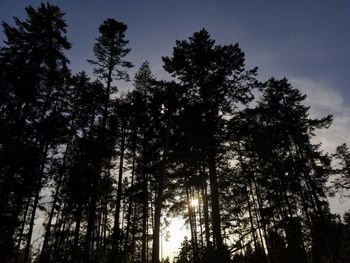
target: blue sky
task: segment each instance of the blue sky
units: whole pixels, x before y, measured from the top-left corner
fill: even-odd
[[[170,55],[176,40],[185,39],[202,28],[206,28],[218,43],[226,44],[238,42],[246,55],[246,63],[248,68],[259,66],[259,79],[265,80],[272,76],[277,78],[286,77],[298,88],[308,95],[306,103],[311,104],[313,116],[323,116],[329,113],[334,114],[334,126],[319,138],[324,144],[326,150],[333,151],[337,145],[350,140],[350,85],[348,79],[350,73],[350,1],[344,0],[216,0],[86,0],[53,0],[49,3],[57,4],[65,13],[68,26],[68,36],[73,45],[68,54],[74,72],[85,70],[91,73],[91,67],[85,60],[93,58],[92,49],[98,33],[98,28],[104,19],[111,17],[128,24],[127,38],[130,42],[131,52],[127,58],[136,66],[131,71],[131,77],[144,60],[148,60],[155,75],[161,78],[169,76],[163,71],[161,57]],[[28,5],[36,6],[41,2],[37,0],[0,0],[0,20],[13,24],[13,15],[23,18],[25,14],[24,7]],[[131,83],[125,84],[119,83],[120,90],[130,87]],[[5,38],[0,32],[0,43]]]
[[[168,76],[162,69],[161,57],[170,55],[176,40],[182,40],[204,27],[219,44],[239,43],[246,56],[247,67],[259,66],[259,79],[265,80],[272,76],[277,78],[288,77],[293,85],[308,95],[306,103],[311,105],[311,115],[321,117],[329,113],[334,114],[334,123],[329,130],[319,132],[316,142],[322,142],[326,151],[333,152],[336,146],[345,142],[350,143],[350,83],[348,79],[350,75],[350,1],[342,0],[235,0],[88,0],[58,0],[48,2],[58,5],[65,12],[68,26],[68,36],[73,47],[67,54],[74,72],[85,70],[91,73],[91,69],[85,59],[93,58],[92,48],[98,33],[98,27],[104,19],[111,17],[128,24],[127,38],[130,42],[131,53],[128,57],[136,67],[130,72],[134,73],[144,60],[148,60],[155,75],[161,78]],[[13,23],[12,16],[25,17],[24,7],[28,5],[37,6],[41,1],[29,0],[0,0],[0,20]],[[334,198],[331,202],[333,212],[341,212],[350,209],[350,201],[341,204]],[[119,84],[125,88],[132,84]],[[5,38],[0,32],[0,42]]]
[[[212,36],[219,43],[234,43],[238,42],[246,54],[247,66],[252,67],[258,65],[261,79],[265,79],[271,76],[280,77],[314,79],[331,86],[339,92],[345,99],[346,104],[350,96],[348,78],[350,71],[348,64],[350,57],[350,1],[342,0],[329,1],[315,0],[298,1],[287,0],[283,1],[275,0],[160,0],[86,0],[82,1],[72,0],[48,1],[57,5],[66,13],[66,19],[69,26],[68,36],[73,45],[72,50],[68,53],[73,71],[88,70],[89,66],[86,62],[86,58],[92,58],[92,46],[97,35],[98,27],[105,18],[112,17],[127,24],[129,28],[127,34],[132,50],[129,58],[136,66],[134,70],[145,60],[149,60],[155,73],[162,76],[161,61],[161,56],[169,55],[176,39],[183,39],[204,27],[208,29]],[[37,5],[41,1],[31,0],[0,0],[0,19],[11,23],[14,15],[20,17],[24,17],[24,7],[30,4]],[[1,40],[5,37],[1,34]]]

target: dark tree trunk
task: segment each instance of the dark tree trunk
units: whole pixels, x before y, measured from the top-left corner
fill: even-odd
[[[47,224],[43,243],[39,259],[39,263],[43,263],[47,262],[47,252],[47,248],[48,242],[50,238],[52,221],[54,216],[56,204],[59,196],[59,192],[63,181],[64,173],[63,169],[65,169],[66,165],[67,157],[70,146],[70,138],[69,141],[66,147],[66,148],[63,159],[62,167],[60,170],[58,181],[56,187],[51,209],[49,215],[49,219]]]
[[[212,212],[211,210],[212,218],[213,234],[214,240],[214,244],[217,249],[219,249],[223,246],[221,231],[220,207],[219,198],[218,185],[216,169],[216,165],[215,154],[212,148],[209,154],[208,159],[209,176],[210,186],[211,198],[211,202]]]
[[[116,254],[118,254],[119,250],[120,237],[120,211],[121,207],[122,191],[122,186],[123,170],[124,162],[125,142],[125,132],[124,127],[121,127],[122,131],[122,134],[120,150],[119,167],[118,182],[117,191],[116,204],[116,208],[114,218],[113,242],[113,249]]]
[[[164,186],[166,171],[166,166],[169,148],[168,146],[169,142],[170,134],[170,127],[173,111],[173,105],[171,105],[167,113],[168,114],[167,119],[166,135],[165,135],[163,152],[161,168],[157,179],[158,183],[156,187],[155,206],[154,221],[153,242],[152,253],[152,263],[159,263],[159,246],[160,236],[161,212],[163,201],[163,194]]]
[[[84,260],[86,263],[90,262],[91,258],[91,245],[94,229],[95,220],[96,214],[96,202],[97,182],[97,176],[95,173],[93,176],[92,188],[89,206],[88,219],[88,223],[86,233],[84,249]]]
[[[16,252],[16,254],[15,263],[17,263],[18,262],[20,250],[23,237],[25,228],[27,215],[30,207],[31,202],[31,198],[28,198],[28,199],[25,211],[23,216],[23,220],[22,222],[19,236],[18,241]]]
[[[73,248],[72,255],[72,262],[75,263],[81,261],[79,260],[80,256],[79,239],[80,233],[80,228],[82,216],[82,205],[83,204],[79,203],[77,209],[76,220],[74,234]]]
[[[142,245],[141,256],[142,262],[146,262],[147,258],[147,244],[148,240],[147,239],[148,233],[148,229],[147,225],[148,221],[148,177],[146,173],[145,162],[145,158],[143,158],[143,172],[143,195],[142,214]]]
[[[203,220],[202,219],[202,215],[201,202],[199,190],[197,190],[198,209],[199,220],[200,232],[201,249],[202,251],[204,247],[204,242],[203,229],[202,224]]]
[[[131,222],[132,207],[134,200],[134,196],[132,192],[131,191],[129,198],[128,210],[127,215],[127,221],[125,237],[124,244],[124,251],[127,251],[128,249],[128,245],[130,232]],[[131,190],[134,186],[135,174],[136,152],[136,132],[134,132],[133,141],[132,152],[133,152],[132,157],[132,161],[131,180],[131,184],[130,186]]]
[[[207,187],[205,177],[203,180],[203,186],[201,190],[201,193],[203,201],[203,210],[204,220],[205,232],[206,244],[207,248],[211,247],[210,237],[209,218],[209,208],[207,194]]]
[[[40,165],[37,181],[36,189],[34,199],[34,201],[30,217],[29,228],[26,247],[25,249],[24,258],[23,262],[25,263],[29,262],[30,251],[33,229],[35,221],[35,218],[37,207],[39,203],[40,194],[42,182],[46,161],[48,149],[48,144],[46,144],[44,148],[45,148],[43,154],[43,159]]]

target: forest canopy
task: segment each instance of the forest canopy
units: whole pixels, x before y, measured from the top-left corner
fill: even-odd
[[[350,262],[350,211],[341,216],[330,211],[328,197],[340,194],[347,198],[350,187],[350,150],[346,143],[338,146],[335,153],[326,153],[314,140],[318,130],[330,128],[332,115],[311,119],[309,106],[305,104],[306,95],[293,86],[286,78],[259,80],[257,68],[246,68],[245,54],[238,43],[218,44],[204,28],[185,39],[176,41],[170,54],[161,58],[164,70],[171,76],[167,81],[154,75],[148,62],[144,62],[133,77],[129,74],[133,65],[127,57],[131,51],[127,37],[127,24],[108,17],[99,26],[92,58],[87,58],[94,69],[91,75],[83,71],[73,75],[66,53],[72,46],[67,37],[67,26],[63,12],[58,6],[42,3],[37,7],[27,6],[25,19],[14,18],[14,25],[3,22],[5,40],[0,49],[0,259],[3,263],[56,262],[145,262],[157,263],[170,261],[160,258],[160,231],[174,217],[181,216],[189,227],[191,235],[184,240],[172,262],[299,263],[335,263]],[[121,82],[131,88],[122,94],[118,88]],[[41,237],[34,236],[35,226],[43,229]]]

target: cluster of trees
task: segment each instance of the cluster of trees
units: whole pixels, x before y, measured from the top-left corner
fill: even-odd
[[[71,46],[66,36],[64,14],[57,6],[42,3],[38,8],[26,7],[27,18],[23,20],[15,18],[15,25],[3,24],[6,39],[0,52],[0,262],[159,262],[160,233],[163,219],[181,215],[186,219],[192,235],[184,241],[175,262],[350,262],[350,214],[345,212],[344,219],[330,213],[327,195],[350,189],[350,152],[345,144],[339,147],[333,156],[326,153],[310,141],[317,129],[328,128],[332,118],[313,119],[309,117],[309,108],[304,105],[305,96],[289,84],[287,79],[277,80],[272,78],[265,82],[257,81],[257,69],[245,69],[245,56],[238,45],[217,45],[206,30],[197,31],[187,40],[177,41],[171,56],[163,58],[164,69],[172,75],[172,81],[161,81],[154,77],[146,61],[135,74],[131,90],[125,94],[118,93],[116,82],[129,80],[128,69],[134,66],[125,58],[130,51],[125,34],[128,26],[113,19],[107,19],[101,24],[94,48],[95,58],[88,61],[94,66],[95,80],[83,72],[72,74],[65,53]],[[40,238],[33,231],[39,224],[43,234]],[[329,190],[329,177],[335,174],[337,178]],[[333,168],[332,159],[339,159],[339,164]]]

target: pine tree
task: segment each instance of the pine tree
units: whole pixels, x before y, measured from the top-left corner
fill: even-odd
[[[5,46],[1,48],[1,60],[5,68],[3,72],[6,85],[1,87],[7,88],[8,96],[3,109],[9,110],[5,115],[7,125],[4,130],[1,140],[2,147],[1,158],[5,158],[2,163],[1,204],[0,210],[1,222],[1,235],[8,238],[3,239],[6,245],[6,250],[1,243],[1,254],[5,253],[2,258],[6,259],[11,252],[12,238],[20,217],[22,207],[25,202],[32,202],[30,213],[24,215],[29,216],[29,228],[25,256],[25,261],[28,261],[31,238],[35,215],[39,202],[39,194],[45,178],[44,174],[49,152],[54,151],[60,139],[62,129],[66,122],[61,110],[65,107],[64,95],[69,72],[67,68],[68,61],[63,52],[71,47],[65,36],[66,26],[63,17],[63,13],[58,7],[48,4],[41,4],[37,9],[26,7],[27,17],[25,21],[15,18],[16,25],[12,27],[5,23],[3,24],[6,37]],[[6,218],[10,213],[13,217],[8,224]],[[23,158],[23,163],[17,162]]]
[[[285,232],[288,248],[285,260],[295,260],[299,262],[305,260],[306,246],[304,242],[307,238],[311,238],[315,241],[313,251],[319,250],[318,245],[323,244],[322,253],[315,254],[315,260],[333,259],[329,241],[325,235],[314,235],[314,233],[321,233],[318,228],[322,225],[326,227],[328,203],[326,199],[325,186],[331,171],[329,156],[323,154],[319,149],[319,145],[313,145],[310,140],[316,129],[329,127],[331,120],[331,115],[321,119],[309,119],[308,114],[309,108],[302,104],[305,98],[298,90],[293,88],[286,79],[280,80],[270,79],[267,83],[257,108],[253,110],[248,110],[249,121],[244,128],[245,134],[241,133],[244,137],[238,138],[242,141],[244,160],[251,162],[250,166],[257,166],[256,172],[252,171],[248,183],[248,187],[254,190],[252,194],[252,200],[263,197],[268,202],[257,204],[266,211],[273,210],[266,214],[259,215],[261,219],[265,217],[264,221],[257,220],[257,224],[261,221],[265,227],[265,242],[268,248],[267,232],[272,231],[276,234],[281,231]],[[312,234],[308,237],[304,236],[305,231]],[[278,221],[281,227],[277,227]],[[273,226],[274,230],[268,226]]]
[[[179,79],[186,90],[185,94],[189,97],[189,105],[194,105],[200,108],[199,115],[196,117],[201,120],[203,129],[202,134],[203,141],[200,146],[206,166],[208,168],[211,198],[211,210],[214,244],[215,248],[221,250],[223,244],[221,228],[219,186],[218,183],[218,156],[224,155],[222,146],[224,142],[223,135],[225,128],[225,117],[229,116],[235,109],[237,102],[246,103],[250,101],[252,97],[250,90],[255,83],[255,76],[256,70],[248,71],[244,70],[244,54],[237,45],[215,45],[215,41],[211,39],[209,33],[204,29],[193,34],[188,41],[177,41],[173,51],[173,57],[163,57],[164,67],[175,78]]]
[[[93,48],[96,60],[89,60],[90,63],[96,66],[94,71],[100,79],[104,81],[106,85],[105,90],[104,110],[102,114],[100,133],[99,137],[100,143],[99,148],[102,150],[106,144],[106,140],[105,142],[107,124],[109,115],[109,109],[111,102],[111,95],[117,90],[112,84],[113,80],[128,80],[128,73],[123,69],[132,67],[131,63],[122,59],[130,52],[130,49],[125,47],[129,42],[125,39],[125,31],[128,29],[126,25],[113,19],[106,19],[99,28],[100,36],[96,39],[96,43]],[[98,178],[101,171],[101,165],[104,153],[101,152],[96,155],[95,165],[96,173],[91,189],[92,195],[90,205],[89,220],[85,246],[86,260],[88,260],[90,247],[91,237],[95,220],[96,206],[96,197]],[[118,194],[115,216],[114,239],[113,244],[115,252],[117,253],[118,247],[119,225],[120,201],[120,190],[118,190]],[[118,183],[118,189],[121,189],[121,179]],[[121,153],[122,155],[125,149],[121,149]],[[119,125],[124,125],[121,121]],[[120,168],[122,174],[122,165]],[[121,130],[125,129],[123,126]],[[123,159],[121,155],[121,160]]]
[[[336,148],[336,152],[335,152],[334,156],[337,161],[339,161],[339,168],[334,171],[338,176],[333,182],[333,191],[336,192],[346,191],[350,190],[350,151],[348,146],[344,143]]]

